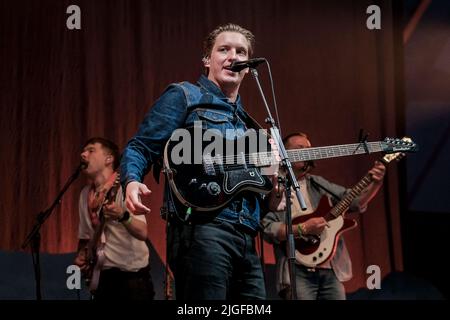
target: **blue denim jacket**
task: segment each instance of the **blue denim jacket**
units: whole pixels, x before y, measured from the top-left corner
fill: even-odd
[[[193,126],[195,121],[201,121],[204,128],[213,128],[218,129],[225,135],[225,129],[234,129],[238,137],[247,129],[247,125],[254,122],[243,109],[239,95],[235,103],[229,103],[228,99],[218,87],[206,77],[202,75],[196,85],[186,82],[171,84],[157,101],[146,115],[138,130],[137,134],[128,142],[123,154],[121,164],[121,182],[124,189],[129,182],[134,181],[142,182],[144,177],[153,166],[155,171],[156,164],[160,163],[165,145],[174,130]],[[258,230],[260,217],[259,194],[246,193],[239,196],[226,207],[212,214],[216,215],[216,219],[223,220],[237,224],[242,224],[254,230]],[[176,199],[165,194],[165,199]]]

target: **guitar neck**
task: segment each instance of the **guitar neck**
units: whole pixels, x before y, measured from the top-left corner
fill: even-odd
[[[95,254],[96,248],[97,250],[98,243],[103,232],[105,225],[106,222],[104,217],[102,216],[100,216],[100,220],[94,231],[94,233],[88,244],[88,249],[90,254]]]
[[[364,146],[364,145],[360,143],[356,144],[351,144],[331,146],[299,149],[292,149],[287,151],[290,161],[294,162],[303,161],[307,161],[338,157],[354,155],[366,153],[371,153],[380,152],[383,150],[382,147],[381,142],[367,142],[367,151]]]
[[[325,220],[330,220],[336,218],[341,215],[347,210],[354,199],[361,194],[364,189],[368,187],[368,186],[373,180],[371,173],[367,173],[344,197],[335,205],[327,216]],[[400,160],[406,154],[402,153],[396,153],[394,154],[386,155],[378,161],[382,162],[386,167],[392,160]]]
[[[368,153],[374,153],[384,151],[380,140],[377,142],[367,142],[367,151],[363,144],[351,144],[331,146],[297,149],[291,149],[287,150],[288,156],[290,161],[293,162],[307,161],[347,156]],[[249,158],[250,162],[258,166],[267,166],[272,164],[273,162],[272,152],[263,152],[259,153],[251,154]]]
[[[330,215],[326,217],[327,222],[328,221],[336,218],[343,214],[350,206],[353,200],[360,195],[365,188],[373,181],[371,174],[368,173],[333,207],[330,212]]]

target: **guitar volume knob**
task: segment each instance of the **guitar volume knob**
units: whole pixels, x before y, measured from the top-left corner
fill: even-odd
[[[221,191],[221,189],[218,183],[214,182],[210,182],[209,184],[208,182],[207,189],[208,193],[215,196],[216,195],[218,195]]]

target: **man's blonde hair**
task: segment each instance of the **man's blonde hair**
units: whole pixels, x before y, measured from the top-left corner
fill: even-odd
[[[253,53],[253,49],[255,44],[255,38],[252,32],[236,24],[230,23],[226,23],[228,24],[221,25],[217,27],[212,31],[208,35],[205,39],[203,45],[203,58],[204,60],[210,57],[212,49],[219,34],[226,32],[234,32],[242,34],[247,40],[249,45],[248,50],[249,57],[251,57]]]

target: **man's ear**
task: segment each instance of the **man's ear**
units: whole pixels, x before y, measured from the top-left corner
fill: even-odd
[[[109,155],[108,155],[105,160],[106,164],[111,164],[113,161],[113,156]]]
[[[210,59],[209,57],[205,57],[202,59],[203,63],[203,64],[205,68],[209,68],[210,66]]]

